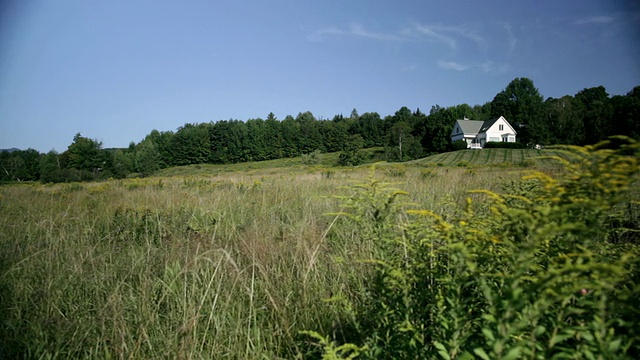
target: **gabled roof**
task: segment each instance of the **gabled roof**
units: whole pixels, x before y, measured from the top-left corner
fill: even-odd
[[[480,133],[485,132],[499,120],[503,117],[499,117],[494,119],[484,121],[463,119],[464,120],[457,120],[457,122],[461,128],[462,132],[465,134],[476,134]],[[515,135],[515,129],[510,125],[506,119],[504,119],[506,123],[510,126]]]
[[[499,117],[494,119],[484,121],[481,127],[479,132],[485,132],[496,122],[501,118]]]
[[[460,126],[463,133],[466,134],[477,134],[480,130],[482,127],[484,122],[482,121],[472,120],[468,120],[464,119],[466,120],[457,120],[457,122]]]

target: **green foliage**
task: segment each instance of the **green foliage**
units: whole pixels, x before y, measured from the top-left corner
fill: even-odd
[[[65,168],[71,170],[66,172],[65,181],[82,181],[102,179],[111,175],[105,171],[112,167],[112,157],[111,153],[103,149],[101,142],[84,137],[78,132],[74,137],[72,143],[64,154],[66,159]]]
[[[114,154],[113,165],[113,170],[114,178],[124,178],[130,173],[134,172],[135,158],[134,152],[126,151],[119,149],[117,149]],[[154,160],[159,164],[159,155],[157,159]]]
[[[60,162],[60,155],[56,152],[52,150],[48,153],[42,156],[40,163],[40,171],[41,175],[40,178],[41,182],[46,183],[54,183],[63,182],[64,178],[63,173]]]
[[[464,140],[458,140],[453,142],[452,141],[451,148],[454,151],[460,150],[464,150],[467,149],[468,145],[466,141]]]
[[[487,142],[484,144],[484,148],[497,148],[516,149],[521,149],[526,148],[526,144],[519,142]]]
[[[459,111],[453,107],[444,109],[436,105],[431,110],[429,116],[424,119],[422,141],[422,145],[427,152],[434,152],[439,153],[447,151],[451,148],[451,142],[450,133],[456,119],[469,115],[467,111]]]
[[[336,196],[336,198],[342,201],[342,205],[343,211],[334,214],[343,216],[350,220],[350,224],[355,225],[363,235],[361,239],[363,241],[373,239],[379,247],[386,248],[386,244],[380,241],[387,238],[398,230],[394,226],[398,210],[407,204],[398,202],[400,198],[408,193],[396,188],[392,188],[390,183],[383,182],[375,178],[375,172],[376,166],[373,165],[367,182],[358,182],[349,187],[352,193],[350,196]]]
[[[338,164],[342,166],[353,166],[358,165],[364,162],[364,155],[361,150],[363,146],[364,141],[360,135],[351,135],[344,149],[339,156]]]
[[[505,89],[496,95],[491,103],[491,111],[492,117],[496,118],[503,115],[517,129],[519,140],[524,143],[533,143],[544,144],[548,143],[550,129],[548,125],[545,121],[543,97],[535,86],[532,80],[527,78],[516,78],[509,83]]]
[[[627,139],[618,139],[616,149],[612,149],[609,142],[586,147],[563,147],[564,156],[553,158],[564,165],[564,170],[554,177],[538,171],[529,171],[521,180],[506,187],[504,193],[482,190],[472,192],[464,209],[446,217],[429,210],[405,210],[394,201],[397,191],[371,178],[370,183],[350,187],[356,195],[343,198],[344,215],[357,223],[360,229],[376,229],[361,232],[362,241],[371,239],[384,249],[367,262],[374,267],[364,298],[354,298],[352,306],[361,339],[346,348],[359,350],[362,358],[416,359],[421,358],[463,359],[637,358],[640,354],[640,318],[634,302],[640,295],[637,281],[640,276],[640,248],[637,242],[613,242],[612,237],[622,222],[611,221],[611,217],[619,216],[615,210],[638,201],[629,197],[638,180],[640,143]],[[331,358],[341,355],[334,349],[343,348],[317,334]]]
[[[316,165],[320,163],[321,159],[321,151],[319,150],[314,150],[314,151],[308,154],[302,154],[301,159],[302,164],[307,165]]]
[[[146,242],[159,243],[162,234],[160,214],[150,209],[144,209],[120,208],[115,209],[113,216],[111,227],[112,231],[109,237],[115,241],[126,243],[131,242],[137,243]]]
[[[549,144],[583,144],[585,136],[583,122],[580,111],[581,105],[579,101],[571,96],[567,95],[558,99],[550,98],[545,101],[545,107],[548,118],[549,125],[554,130],[550,132]],[[624,132],[618,132],[621,134],[628,134]]]
[[[0,151],[0,182],[7,181],[30,181],[39,179],[40,175],[40,168],[41,154],[32,148],[27,150],[6,151]]]
[[[186,124],[180,127],[172,139],[172,156],[174,165],[184,165],[205,163],[209,160],[211,148],[209,133],[209,124]]]
[[[318,341],[317,346],[322,347],[323,352],[321,360],[353,359],[359,356],[367,348],[361,348],[353,344],[347,343],[348,344],[337,345],[327,337],[325,337],[314,331],[303,331],[300,333],[306,335]]]
[[[385,123],[378,113],[374,112],[368,112],[359,116],[350,127],[350,134],[360,134],[362,137],[364,142],[363,147],[367,148],[383,146],[385,143]]]
[[[580,106],[578,111],[584,125],[584,144],[594,144],[606,138],[611,132],[611,119],[613,115],[613,109],[608,94],[603,86],[584,89],[576,94],[575,99],[579,102]],[[615,133],[619,135],[624,133]]]
[[[150,175],[160,169],[160,154],[156,145],[152,140],[144,140],[136,147],[135,158],[135,170],[144,176]]]

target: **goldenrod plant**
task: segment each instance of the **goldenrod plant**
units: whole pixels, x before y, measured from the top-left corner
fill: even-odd
[[[343,198],[343,208],[350,209],[347,218],[370,223],[371,231],[362,231],[362,237],[384,243],[386,250],[365,261],[373,266],[365,290],[348,301],[355,334],[348,355],[374,359],[601,359],[638,358],[640,354],[640,314],[634,301],[640,298],[640,245],[638,236],[639,220],[637,216],[640,142],[618,137],[592,146],[559,148],[554,160],[562,163],[563,169],[552,175],[539,171],[527,171],[519,181],[508,183],[502,191],[479,190],[470,192],[464,209],[453,214],[440,214],[428,209],[391,206],[399,192],[372,179],[369,184],[351,186],[353,196]],[[340,354],[341,345],[314,333],[308,333],[321,342],[334,359]]]

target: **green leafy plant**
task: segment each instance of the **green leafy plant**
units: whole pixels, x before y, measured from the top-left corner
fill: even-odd
[[[353,307],[360,334],[360,341],[343,348],[359,350],[347,353],[350,357],[407,359],[426,358],[457,359],[559,359],[634,358],[640,354],[638,312],[631,302],[640,296],[638,284],[640,247],[634,242],[611,242],[611,234],[615,232],[611,218],[621,205],[633,203],[630,192],[637,183],[639,143],[627,138],[618,148],[607,149],[608,142],[586,147],[563,147],[564,155],[553,158],[564,165],[564,170],[554,176],[538,171],[527,172],[519,182],[509,184],[504,194],[480,189],[471,193],[463,210],[448,219],[427,209],[408,210],[392,201],[399,193],[372,178],[369,184],[350,187],[355,195],[344,198],[345,217],[356,221],[360,228],[376,230],[359,232],[363,238],[380,243],[385,250],[366,260],[373,268],[364,299],[354,299]],[[335,349],[342,348],[316,333],[331,358],[342,356]]]
[[[321,156],[322,152],[317,149],[312,152],[306,154],[302,154],[301,159],[302,164],[307,165],[315,165],[319,164],[321,160]]]

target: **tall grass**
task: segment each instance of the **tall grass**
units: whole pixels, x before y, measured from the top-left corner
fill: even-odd
[[[370,168],[327,169],[321,166],[268,167],[264,165],[167,171],[163,176],[85,184],[13,185],[0,188],[0,358],[186,358],[277,359],[321,356],[321,351],[303,331],[310,330],[346,344],[362,339],[362,330],[353,317],[356,305],[360,306],[371,292],[372,265],[359,261],[387,254],[372,238],[379,235],[372,224],[361,226],[338,214],[351,211],[344,201],[358,195],[353,185],[370,183]],[[378,166],[374,178],[407,195],[397,195],[392,203],[400,210],[385,217],[389,224],[407,217],[404,210],[417,207],[440,213],[445,221],[457,218],[471,190],[480,188],[499,191],[519,177],[520,168],[475,168],[428,166],[419,162],[411,165]],[[382,202],[379,211],[391,211]]]
[[[311,351],[311,345],[299,334],[302,329],[316,329],[325,333],[346,334],[350,331],[341,327],[344,310],[325,301],[338,291],[359,292],[366,279],[361,273],[365,269],[341,267],[342,260],[360,258],[369,253],[371,244],[349,242],[355,234],[348,230],[330,231],[337,219],[329,214],[340,205],[331,196],[343,191],[339,187],[367,177],[368,169],[346,169],[325,177],[323,168],[269,169],[222,173],[110,181],[100,183],[8,186],[0,188],[0,310],[0,352],[3,358],[292,358]],[[465,189],[493,185],[493,175],[466,177],[461,169],[437,169],[427,182],[419,176],[419,167],[409,167],[402,177],[393,179],[415,195],[415,201],[428,206],[462,199]]]

